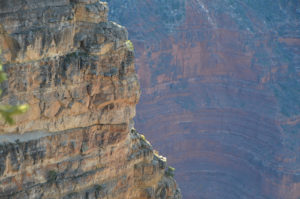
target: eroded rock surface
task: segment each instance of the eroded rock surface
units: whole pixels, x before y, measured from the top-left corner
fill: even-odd
[[[135,115],[135,108],[140,96],[139,85],[134,67],[134,55],[129,42],[126,29],[116,23],[107,21],[107,4],[96,0],[38,0],[6,0],[0,2],[0,45],[2,49],[1,59],[9,79],[1,85],[3,92],[1,104],[13,104],[28,103],[30,107],[28,113],[16,117],[16,124],[11,127],[2,121],[0,137],[0,198],[118,198],[122,199],[147,198],[182,198],[173,177],[165,174],[166,159],[154,152],[150,143],[134,130],[132,120]]]
[[[110,6],[110,17],[128,28],[130,37],[135,46],[137,60],[136,64],[142,88],[141,101],[137,107],[136,128],[144,133],[160,151],[167,154],[171,163],[177,168],[176,177],[180,184],[184,199],[200,199],[204,198],[215,199],[281,199],[285,198],[296,199],[300,197],[300,59],[300,1],[262,0],[150,0],[146,1],[134,0],[123,1],[117,0],[107,0]]]

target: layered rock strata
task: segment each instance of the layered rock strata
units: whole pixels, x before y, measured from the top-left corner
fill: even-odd
[[[9,0],[0,2],[0,45],[2,49],[1,59],[9,80],[1,85],[3,92],[0,104],[16,104],[27,103],[30,107],[28,112],[15,118],[17,124],[10,126],[1,121],[0,148],[0,198],[123,198],[182,198],[173,177],[166,172],[166,159],[154,152],[149,142],[133,129],[133,119],[140,94],[139,85],[135,71],[133,50],[125,28],[107,20],[108,7],[105,3],[95,0],[59,0],[47,1]]]
[[[243,1],[237,0],[130,0],[126,1],[116,0],[107,0],[110,6],[110,15],[112,19],[127,27],[132,41],[135,45],[137,71],[140,78],[142,94],[140,102],[137,107],[136,128],[142,131],[161,152],[168,155],[169,161],[177,168],[176,177],[180,185],[184,198],[191,199],[207,198],[212,199],[299,199],[300,195],[300,63],[300,1],[260,0]]]

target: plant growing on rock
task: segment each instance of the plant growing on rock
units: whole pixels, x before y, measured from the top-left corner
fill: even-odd
[[[51,171],[48,171],[47,176],[48,177],[46,177],[48,182],[55,182],[57,178],[57,172],[53,170],[49,170]]]
[[[131,51],[134,51],[134,47],[131,41],[129,40],[128,39],[125,43],[126,47]]]
[[[174,177],[175,168],[169,166],[165,172],[165,175],[169,177]]]

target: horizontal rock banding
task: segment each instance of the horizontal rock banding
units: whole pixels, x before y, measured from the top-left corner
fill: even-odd
[[[1,121],[0,126],[0,198],[121,198],[140,198],[182,198],[173,178],[165,174],[166,160],[154,152],[150,143],[133,129],[133,118],[135,114],[135,108],[140,96],[139,84],[134,67],[134,54],[128,43],[127,29],[107,19],[107,4],[98,0],[45,1],[21,1],[0,1],[0,43],[2,50],[1,58],[9,80],[1,85],[3,92],[0,104],[11,104],[28,103],[30,108],[27,113],[15,117],[16,125],[10,126]]]

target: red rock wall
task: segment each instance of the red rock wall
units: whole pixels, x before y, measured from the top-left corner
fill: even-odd
[[[137,129],[142,130],[157,148],[168,157],[169,162],[176,168],[176,177],[181,185],[184,198],[188,199],[211,198],[226,198],[230,199],[251,198],[285,198],[298,199],[300,195],[299,171],[300,129],[300,80],[299,56],[300,50],[299,13],[300,5],[298,1],[232,1],[222,0],[212,1],[206,0],[166,1],[150,0],[148,1],[129,1],[123,4],[116,1],[109,1],[112,18],[127,26],[134,44],[137,57],[137,69],[142,89],[142,96],[137,108]]]

